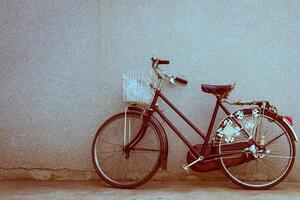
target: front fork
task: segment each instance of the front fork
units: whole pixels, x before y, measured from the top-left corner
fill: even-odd
[[[129,158],[131,149],[134,149],[135,146],[144,136],[148,127],[148,123],[153,113],[149,110],[147,110],[145,114],[141,113],[141,116],[143,121],[141,126],[136,136],[131,140],[131,122],[129,118],[129,120],[127,120],[127,112],[128,108],[126,108],[125,113],[125,123],[124,127],[123,144],[123,150],[125,153],[125,158],[127,159]],[[129,122],[127,125],[127,121],[130,121]]]

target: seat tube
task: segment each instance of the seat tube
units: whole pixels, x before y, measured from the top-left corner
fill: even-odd
[[[213,127],[218,111],[220,104],[220,100],[218,97],[217,99],[214,110],[212,116],[209,127],[207,133],[203,146],[201,150],[201,154],[199,154],[203,156],[205,152],[206,148],[211,136],[211,134]]]

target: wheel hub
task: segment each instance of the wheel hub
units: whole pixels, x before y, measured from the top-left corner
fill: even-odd
[[[266,156],[264,155],[270,154],[271,151],[270,150],[265,148],[265,146],[257,146],[253,144],[253,145],[249,147],[251,148],[246,149],[256,158],[263,158]]]

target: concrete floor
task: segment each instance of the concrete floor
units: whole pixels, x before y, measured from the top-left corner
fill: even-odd
[[[115,200],[124,199],[132,200],[145,199],[165,200],[170,199],[206,199],[213,200],[228,199],[232,200],[237,199],[246,200],[261,199],[265,200],[288,199],[300,199],[300,183],[290,182],[281,183],[280,185],[271,190],[263,191],[252,191],[240,189],[228,182],[219,181],[215,182],[211,181],[200,182],[196,181],[172,182],[159,182],[155,181],[149,182],[145,185],[137,189],[131,190],[126,190],[116,189],[105,186],[99,182],[67,182],[63,181],[53,182],[16,181],[15,181],[0,181],[0,199],[7,200],[30,200],[77,200],[89,199],[87,200],[111,199]]]

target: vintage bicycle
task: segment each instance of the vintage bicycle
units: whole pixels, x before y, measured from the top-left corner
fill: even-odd
[[[201,85],[202,91],[216,96],[216,102],[206,135],[195,125],[163,95],[162,88],[165,81],[175,84],[188,84],[187,80],[164,73],[159,66],[170,62],[156,58],[152,58],[152,68],[156,78],[156,82],[139,73],[130,73],[123,76],[124,101],[129,102],[124,112],[115,115],[106,120],[100,127],[94,137],[92,147],[92,160],[97,173],[104,181],[114,187],[123,188],[135,188],[145,183],[153,177],[160,167],[166,171],[168,154],[168,139],[162,123],[164,122],[175,132],[188,148],[187,157],[187,164],[182,167],[187,171],[192,170],[202,172],[221,169],[230,181],[246,189],[268,189],[278,184],[285,179],[290,172],[295,162],[296,149],[295,144],[298,138],[292,126],[291,118],[280,115],[275,107],[267,101],[237,101],[231,102],[227,100],[230,92],[234,89],[234,85]],[[193,146],[174,125],[159,107],[159,99],[163,101],[179,115],[205,142]],[[213,127],[219,109],[223,110],[227,116],[222,120],[214,131]],[[224,105],[244,106],[231,114]]]

